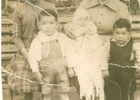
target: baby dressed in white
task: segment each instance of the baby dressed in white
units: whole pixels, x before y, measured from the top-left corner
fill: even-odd
[[[100,54],[102,46],[102,42],[97,33],[97,29],[93,22],[91,22],[89,16],[88,12],[84,9],[79,7],[75,12],[74,15],[73,19],[73,23],[70,24],[73,25],[75,29],[74,30],[74,34],[76,38],[75,40],[71,39],[72,46],[70,55],[68,55],[72,57],[69,57],[69,61],[71,61],[71,67],[73,67],[75,75],[79,78],[78,79],[80,87],[80,98],[85,97],[86,99],[87,100],[94,100],[98,97],[100,100],[104,100],[104,89],[103,91],[104,84],[103,80],[102,73],[99,66],[100,64]],[[71,70],[69,67],[68,74],[70,76],[72,76],[70,69]]]

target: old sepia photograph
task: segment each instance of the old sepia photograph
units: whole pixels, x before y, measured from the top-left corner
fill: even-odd
[[[140,0],[1,0],[1,87],[2,93],[1,100],[140,100]]]

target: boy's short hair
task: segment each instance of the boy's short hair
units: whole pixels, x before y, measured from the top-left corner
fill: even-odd
[[[120,19],[116,21],[113,26],[113,30],[115,30],[117,28],[126,28],[128,32],[129,31],[130,33],[131,29],[131,22],[129,20],[125,19]]]
[[[58,20],[58,16],[57,12],[50,9],[44,9],[46,10],[42,10],[38,16],[38,20],[40,20],[42,16],[50,16],[54,17],[56,21]]]

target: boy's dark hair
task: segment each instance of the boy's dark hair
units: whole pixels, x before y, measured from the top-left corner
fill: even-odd
[[[114,31],[116,28],[126,28],[128,32],[129,31],[130,33],[131,29],[131,22],[129,20],[125,19],[121,19],[117,20],[114,24],[113,27]]]
[[[40,20],[42,16],[53,16],[57,22],[58,18],[57,12],[50,9],[44,9],[46,10],[42,10],[38,16],[38,20]]]

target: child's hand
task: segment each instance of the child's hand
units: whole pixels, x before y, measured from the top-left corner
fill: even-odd
[[[42,82],[43,81],[43,77],[41,73],[39,72],[33,72],[36,74],[37,80],[38,82]]]
[[[68,77],[71,78],[75,75],[74,70],[72,68],[68,68]]]
[[[109,75],[109,74],[108,70],[102,70],[103,77],[108,77]]]

